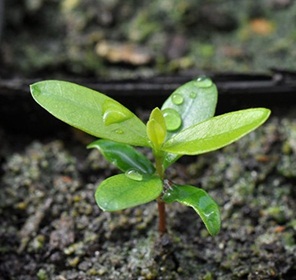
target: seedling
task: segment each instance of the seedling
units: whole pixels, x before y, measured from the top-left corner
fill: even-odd
[[[258,127],[266,121],[270,114],[270,110],[263,108],[244,109],[214,117],[217,100],[217,88],[210,78],[201,77],[183,85],[174,91],[161,107],[153,110],[146,125],[128,109],[121,104],[106,95],[73,83],[53,80],[38,82],[30,86],[34,100],[57,118],[100,139],[88,145],[88,148],[97,148],[107,160],[116,166],[122,173],[108,178],[99,184],[95,193],[95,199],[99,207],[105,211],[117,211],[157,200],[159,213],[159,233],[166,233],[165,208],[166,203],[178,202],[193,208],[201,218],[209,233],[214,236],[219,232],[221,223],[219,207],[205,190],[189,185],[180,185],[170,181],[165,176],[165,170],[183,155],[198,155],[219,149],[237,140]],[[152,149],[154,157],[154,164],[141,153],[132,146],[148,147]]]

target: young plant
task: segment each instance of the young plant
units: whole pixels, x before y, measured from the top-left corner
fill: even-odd
[[[57,118],[100,139],[88,145],[88,148],[97,148],[107,160],[116,166],[122,173],[106,179],[98,186],[94,196],[99,207],[105,211],[117,211],[149,202],[157,199],[159,214],[159,230],[161,234],[166,232],[165,209],[165,203],[178,202],[193,208],[201,218],[209,233],[214,236],[219,232],[221,223],[219,207],[205,190],[187,184],[183,185],[176,184],[165,178],[165,170],[183,155],[197,155],[219,149],[237,140],[258,127],[266,121],[270,114],[270,110],[263,108],[246,109],[229,113],[214,117],[217,100],[217,89],[215,85],[209,78],[202,77],[185,84],[174,91],[161,107],[153,110],[146,125],[128,109],[121,104],[106,95],[73,83],[53,80],[38,82],[30,86],[33,97],[38,103]],[[151,147],[154,157],[154,164],[148,160],[145,156],[132,146]]]

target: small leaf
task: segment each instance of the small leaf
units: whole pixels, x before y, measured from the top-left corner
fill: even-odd
[[[124,172],[130,169],[134,169],[140,171],[141,173],[152,174],[156,171],[152,163],[142,154],[131,146],[126,144],[116,142],[109,140],[101,139],[93,142],[86,147],[89,148],[97,148],[108,161],[113,164],[122,171]]]
[[[181,203],[185,205],[193,208],[201,218],[205,225],[209,233],[213,236],[217,234],[220,230],[221,225],[221,221],[219,207],[213,199],[202,189],[193,186],[187,185],[175,185],[175,183],[172,187],[167,190],[162,199],[165,203],[177,202]]]
[[[266,121],[270,114],[270,110],[263,108],[256,108],[254,109],[247,109],[229,113],[218,116],[190,127],[176,135],[166,142],[164,144],[162,148],[164,151],[184,155],[184,154],[191,155],[196,155],[219,149],[237,140],[258,127]]]
[[[143,122],[124,106],[106,95],[76,84],[62,81],[51,80],[47,81],[38,82],[30,86],[31,92],[34,99],[38,103],[50,113],[59,119],[94,136],[128,144],[138,146],[150,146],[148,138],[146,134],[146,128]]]
[[[159,108],[155,108],[151,113],[149,120],[147,123],[147,135],[150,140],[155,148],[158,149],[163,143],[166,137],[167,132],[164,118]]]
[[[152,175],[143,175],[142,179],[138,176],[139,177],[131,177],[128,175],[123,174],[119,174],[111,177],[103,181],[98,187],[95,194],[95,198],[98,205],[102,210],[107,211],[116,211],[132,207],[149,202],[157,198],[161,194],[162,190],[162,182],[160,178],[156,176]]]

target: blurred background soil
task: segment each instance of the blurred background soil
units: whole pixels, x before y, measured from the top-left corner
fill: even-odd
[[[19,76],[23,77],[64,76],[118,78],[143,77],[172,73],[183,73],[196,69],[209,72],[265,72],[272,68],[277,67],[294,70],[296,57],[296,1],[288,0],[239,1],[235,0],[157,0],[153,1],[147,0],[140,1],[130,0],[123,1],[117,0],[28,0],[22,1],[10,0],[5,2],[1,48],[1,64],[0,77]]]

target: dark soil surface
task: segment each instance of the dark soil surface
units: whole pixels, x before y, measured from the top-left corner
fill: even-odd
[[[296,279],[296,168],[296,115],[287,113],[282,117],[272,116],[264,126],[239,141],[217,152],[195,157],[183,158],[169,170],[167,176],[177,183],[187,183],[204,188],[213,196],[221,207],[222,229],[216,237],[210,237],[200,219],[191,208],[175,204],[167,205],[169,233],[160,239],[157,232],[157,208],[154,202],[142,206],[116,213],[104,213],[95,205],[94,194],[96,187],[105,177],[118,172],[106,162],[98,152],[85,150],[85,144],[91,140],[75,131],[67,132],[64,137],[57,135],[53,138],[36,140],[21,136],[15,137],[1,130],[0,145],[0,185],[0,279],[37,280],[102,279],[199,279],[203,280],[220,279]]]

